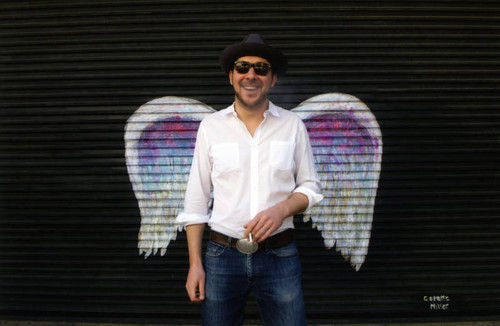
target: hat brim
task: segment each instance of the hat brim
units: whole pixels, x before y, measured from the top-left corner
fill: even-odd
[[[219,61],[222,68],[225,73],[228,74],[236,60],[244,56],[256,56],[261,57],[267,60],[271,63],[273,73],[280,75],[282,75],[286,72],[288,65],[287,58],[278,50],[265,44],[249,42],[240,42],[227,47],[226,47],[219,57]]]

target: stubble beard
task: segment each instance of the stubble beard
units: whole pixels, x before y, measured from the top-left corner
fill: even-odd
[[[246,101],[240,93],[235,91],[235,96],[239,103],[249,109],[255,109],[261,107],[261,105],[266,104],[268,100],[267,94],[262,94],[259,98],[254,101]]]

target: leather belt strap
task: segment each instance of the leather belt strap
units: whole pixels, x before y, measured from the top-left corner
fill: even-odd
[[[275,249],[283,246],[293,241],[294,239],[294,229],[290,228],[268,238],[262,242],[259,242],[259,250],[264,250]],[[236,248],[236,242],[240,239],[233,238],[211,230],[210,235],[210,240],[221,245],[227,246],[232,248]]]

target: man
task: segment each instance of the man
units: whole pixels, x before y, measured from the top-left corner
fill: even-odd
[[[268,93],[288,67],[286,57],[278,50],[270,46],[257,34],[251,34],[242,41],[226,48],[220,55],[220,63],[234,89],[235,97],[233,105],[209,116],[202,121],[199,127],[191,171],[186,192],[184,211],[177,217],[177,222],[186,227],[190,266],[186,284],[186,288],[191,301],[203,301],[202,308],[203,325],[242,325],[245,305],[249,292],[254,292],[264,325],[305,325],[305,313],[302,295],[300,262],[293,237],[293,215],[304,211],[321,200],[320,188],[307,132],[303,122],[293,113],[276,106],[268,100]],[[204,228],[208,222],[211,231],[203,265],[201,251]],[[210,212],[211,192],[213,192],[213,208]]]

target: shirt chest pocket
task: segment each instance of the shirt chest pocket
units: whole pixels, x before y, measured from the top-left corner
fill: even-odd
[[[222,143],[213,145],[212,150],[212,155],[213,165],[215,170],[221,172],[229,172],[238,169],[240,166],[239,148],[237,143]]]
[[[281,170],[291,170],[294,166],[294,158],[295,146],[293,142],[283,141],[272,141],[270,145],[270,164],[275,168]]]

